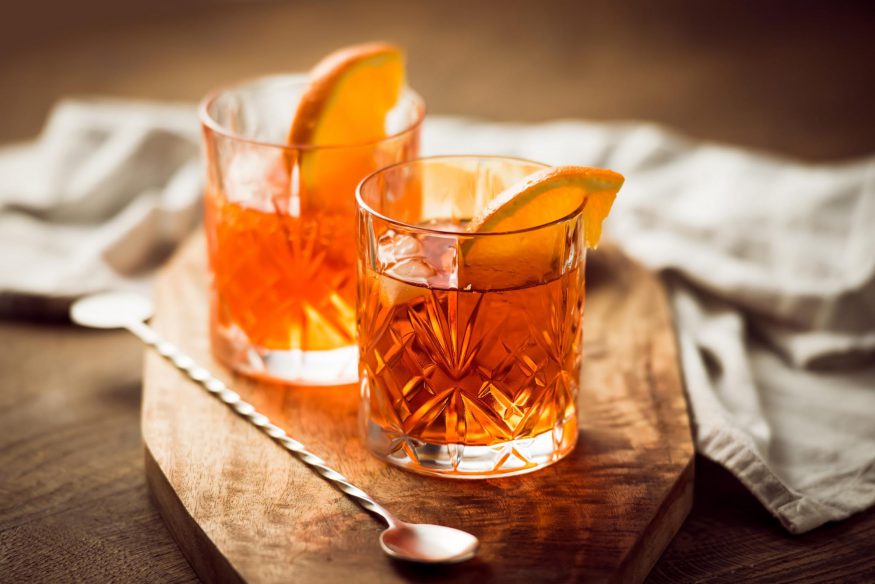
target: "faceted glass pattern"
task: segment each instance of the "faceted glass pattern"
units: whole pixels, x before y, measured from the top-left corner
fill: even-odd
[[[383,140],[359,145],[321,147],[284,145],[296,104],[308,81],[302,76],[281,76],[261,79],[209,96],[201,108],[206,158],[205,226],[208,240],[211,281],[211,337],[213,353],[226,364],[249,375],[307,385],[331,385],[354,382],[358,379],[355,337],[355,187],[365,175],[388,164],[411,159],[417,154],[423,107],[417,95],[407,90],[394,114],[395,132]]]
[[[577,215],[543,228],[556,233],[555,257],[544,274],[534,279],[521,275],[516,283],[506,273],[466,270],[464,258],[479,236],[460,233],[478,201],[485,205],[506,183],[501,172],[510,164],[514,178],[522,166],[530,170],[534,163],[501,159],[445,158],[418,160],[382,171],[390,176],[367,179],[359,189],[359,290],[358,313],[363,432],[369,449],[383,459],[418,472],[465,478],[478,478],[528,472],[554,462],[572,450],[577,440],[576,400],[580,365],[584,278],[581,216]],[[457,209],[458,216],[421,216],[416,225],[392,221],[378,206],[388,199],[395,208],[411,209]],[[510,243],[516,234],[493,236],[492,245],[501,245],[501,237]],[[420,198],[419,204],[401,204],[405,197]],[[451,177],[445,188],[441,187],[440,175]],[[430,195],[444,200],[428,201]]]

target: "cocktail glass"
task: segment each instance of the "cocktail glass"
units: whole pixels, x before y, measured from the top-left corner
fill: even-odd
[[[390,164],[416,157],[424,106],[418,95],[407,88],[387,118],[387,137],[362,143],[320,146],[287,144],[288,132],[298,101],[309,83],[305,74],[263,77],[214,92],[204,99],[200,110],[206,159],[205,219],[211,279],[210,327],[213,353],[224,363],[251,376],[308,385],[331,385],[354,382],[357,378],[355,332],[355,186],[365,175]]]
[[[417,472],[459,478],[485,478],[530,472],[560,460],[574,448],[578,433],[576,404],[581,358],[585,251],[582,209],[548,223],[520,231],[493,233],[467,233],[464,226],[504,189],[545,165],[511,158],[463,156],[426,158],[394,165],[368,176],[358,188],[358,320],[362,431],[368,449],[382,460]]]

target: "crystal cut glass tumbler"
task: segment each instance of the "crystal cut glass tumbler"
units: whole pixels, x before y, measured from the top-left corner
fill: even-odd
[[[200,110],[206,163],[205,218],[210,270],[210,326],[212,351],[224,364],[251,376],[304,385],[333,385],[357,381],[357,350],[355,338],[355,187],[365,175],[390,164],[414,158],[418,152],[419,132],[425,109],[419,96],[407,89],[388,118],[386,138],[363,143],[320,146],[287,144],[288,134],[297,104],[308,83],[305,75],[263,77],[212,93],[203,100]]]
[[[465,225],[511,184],[544,167],[538,163],[508,158],[463,156],[427,158],[393,165],[368,176],[358,188],[358,326],[362,432],[368,449],[382,460],[420,473],[459,478],[486,478],[530,472],[555,462],[573,450],[578,436],[576,401],[581,360],[585,252],[582,209],[544,225],[513,232],[473,234],[465,232]]]

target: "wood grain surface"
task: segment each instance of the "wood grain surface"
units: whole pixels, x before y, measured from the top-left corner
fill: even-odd
[[[428,97],[430,112],[479,115],[501,120],[539,120],[573,116],[594,119],[644,119],[664,123],[690,135],[821,161],[875,152],[875,68],[868,65],[875,50],[875,5],[865,0],[807,1],[777,0],[751,5],[730,0],[633,2],[544,0],[540,2],[415,2],[380,0],[351,7],[337,0],[314,2],[219,2],[159,0],[9,2],[0,21],[0,141],[35,136],[52,104],[64,96],[93,94],[192,101],[221,83],[268,72],[305,69],[328,50],[349,42],[385,38],[408,46],[412,84]],[[198,580],[165,527],[147,490],[139,425],[142,346],[126,333],[76,330],[38,303],[3,300],[5,315],[0,326],[0,580],[15,582],[117,581],[124,582],[187,582]],[[649,575],[648,582],[875,582],[875,512],[869,511],[800,536],[789,536],[732,475],[713,463],[697,458],[694,510]]]
[[[156,288],[157,313],[152,323],[159,332],[220,377],[277,424],[406,521],[445,524],[472,531],[482,542],[476,560],[437,572],[467,582],[642,581],[682,523],[692,505],[693,449],[670,312],[660,282],[609,245],[592,255],[598,258],[590,271],[585,323],[585,356],[579,401],[583,429],[577,449],[563,461],[532,475],[482,481],[457,481],[419,476],[386,465],[366,453],[357,431],[358,390],[355,385],[332,388],[294,388],[255,382],[231,374],[209,357],[205,245],[199,235],[162,272]],[[436,573],[434,568],[420,569],[388,560],[378,547],[379,524],[316,475],[154,354],[149,354],[144,375],[142,429],[147,452],[147,477],[171,532],[197,572],[209,580],[242,578],[252,582],[310,581],[329,582],[402,582]]]

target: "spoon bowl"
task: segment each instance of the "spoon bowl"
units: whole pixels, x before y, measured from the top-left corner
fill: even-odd
[[[70,315],[72,321],[84,327],[102,329],[113,329],[126,328],[132,323],[141,323],[152,316],[154,309],[152,302],[147,298],[136,293],[118,292],[105,292],[84,297],[78,300],[71,306]]]
[[[479,543],[476,537],[466,532],[449,527],[430,524],[411,524],[400,522],[383,531],[380,536],[381,547],[387,555],[400,560],[422,563],[440,563],[445,564],[461,562],[472,558],[476,553]]]

